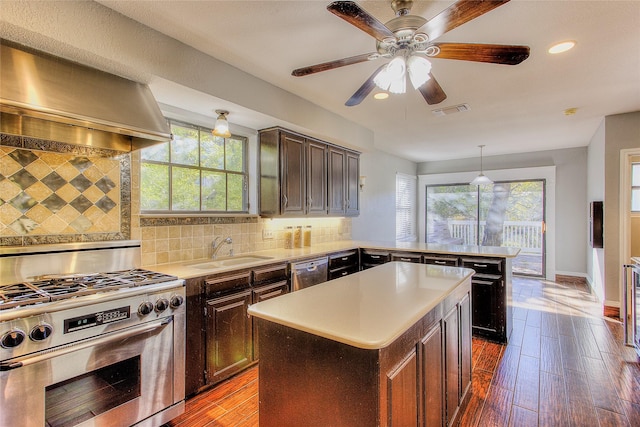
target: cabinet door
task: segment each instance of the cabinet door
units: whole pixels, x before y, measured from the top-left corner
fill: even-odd
[[[186,310],[185,363],[185,394],[188,396],[195,394],[205,385],[205,338],[204,306],[204,278],[195,278],[186,280]]]
[[[327,145],[317,141],[312,140],[308,140],[307,145],[307,210],[308,214],[327,214]]]
[[[344,215],[345,213],[346,202],[345,185],[346,172],[345,159],[345,151],[334,147],[329,147],[329,213]]]
[[[472,280],[472,295],[473,301],[472,305],[473,309],[472,320],[473,327],[477,330],[487,333],[498,334],[497,309],[498,290],[501,282],[500,278],[485,277],[475,274]]]
[[[469,295],[467,293],[459,303],[460,335],[460,363],[461,378],[460,401],[463,400],[465,393],[467,393],[471,382],[472,358],[472,350],[470,301]]]
[[[253,291],[253,303],[257,303],[263,301],[288,293],[289,286],[287,280],[286,280],[255,288]],[[259,360],[259,342],[258,335],[259,337],[258,323],[255,319],[252,318],[253,328],[253,360]]]
[[[240,370],[252,361],[252,323],[247,312],[248,307],[251,302],[251,289],[207,301],[207,317],[206,333],[207,337],[206,350],[206,360],[207,380],[209,384],[216,383],[227,378]]]
[[[282,170],[281,171],[282,189],[281,212],[288,215],[301,215],[305,213],[306,194],[305,175],[305,139],[300,137],[282,132],[281,139]]]
[[[347,197],[346,216],[355,216],[359,215],[359,154],[354,152],[346,151],[346,192]]]
[[[388,425],[398,427],[418,426],[418,369],[416,349],[414,348],[396,368],[387,374],[387,381]]]
[[[421,341],[423,358],[422,361],[422,375],[424,395],[423,410],[426,427],[442,427],[444,418],[444,380],[443,376],[442,327],[440,322],[433,326]]]
[[[458,309],[457,305],[447,313],[443,319],[444,332],[445,336],[444,340],[445,346],[444,355],[445,353],[445,377],[446,399],[446,424],[450,425],[454,419],[459,404],[460,388],[460,370],[459,347],[459,324]]]

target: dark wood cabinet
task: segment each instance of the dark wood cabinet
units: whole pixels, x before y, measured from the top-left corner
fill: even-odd
[[[396,368],[387,374],[387,396],[388,412],[387,417],[390,426],[416,426],[420,425],[418,413],[419,407],[419,380],[418,355],[417,348],[413,347]]]
[[[345,215],[348,216],[358,216],[360,211],[359,186],[360,173],[359,168],[359,153],[347,150],[345,150],[346,162],[346,177],[345,188],[347,199]]]
[[[459,265],[459,259],[457,256],[438,254],[423,254],[423,263],[427,264],[447,266],[452,266],[454,267]]]
[[[252,292],[249,288],[232,294],[213,299],[207,300],[206,325],[207,340],[206,345],[206,376],[209,383],[216,383],[233,375],[249,365],[253,359],[252,338],[252,322],[248,315],[247,310],[251,300]]]
[[[359,153],[342,148],[313,138],[280,128],[272,128],[259,131],[259,148],[260,186],[259,190],[260,214],[264,216],[311,216],[342,215],[354,216],[359,214],[358,176],[359,172]]]
[[[511,308],[508,304],[507,288],[506,283],[510,278],[505,259],[491,258],[478,258],[462,257],[462,266],[476,270],[472,280],[472,317],[473,333],[493,340],[503,342],[507,342],[511,329]]]
[[[241,271],[236,273],[205,280],[206,294],[207,298],[205,307],[206,331],[205,358],[206,380],[208,384],[213,384],[225,379],[238,372],[250,364],[253,359],[252,339],[253,341],[252,324],[247,311],[252,301],[251,278],[251,271]]]
[[[444,402],[445,393],[444,386],[443,354],[442,331],[442,322],[438,321],[427,333],[422,339],[420,343],[422,355],[422,367],[424,374],[422,380],[422,388],[424,391],[424,401],[422,406],[422,410],[424,414],[425,427],[441,427],[443,424],[445,407]]]
[[[329,214],[337,214],[341,215],[345,214],[347,200],[345,191],[346,169],[345,150],[335,147],[329,147]]]
[[[330,280],[352,274],[359,271],[359,255],[358,250],[352,250],[343,252],[331,254],[328,255],[328,267],[329,271],[328,275]]]
[[[185,395],[190,396],[195,394],[205,386],[205,380],[204,371],[206,332],[204,312],[204,306],[205,302],[204,293],[204,277],[200,277],[186,280],[186,328],[187,332],[185,336]]]
[[[252,297],[252,303],[256,303],[280,296],[289,292],[289,280],[287,264],[276,264],[258,268],[253,270]],[[259,329],[258,322],[252,318],[253,328],[253,358],[255,362],[259,359]]]
[[[392,252],[391,255],[391,261],[399,261],[404,262],[421,263],[422,261],[422,255],[418,253],[412,252]]]
[[[376,266],[390,261],[391,259],[390,253],[388,251],[384,251],[371,249],[360,249],[361,268],[364,269],[371,268]]]

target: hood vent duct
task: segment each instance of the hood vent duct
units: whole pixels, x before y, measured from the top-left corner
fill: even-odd
[[[148,86],[40,52],[25,48],[0,40],[0,129],[2,133],[127,152],[171,140],[170,128]]]

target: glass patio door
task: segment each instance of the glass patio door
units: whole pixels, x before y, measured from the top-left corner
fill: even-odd
[[[544,200],[545,180],[521,181],[497,182],[476,187],[468,184],[434,185],[426,187],[426,231],[425,242],[430,243],[514,247],[521,248],[520,253],[513,263],[513,274],[545,277],[544,223],[545,213]]]

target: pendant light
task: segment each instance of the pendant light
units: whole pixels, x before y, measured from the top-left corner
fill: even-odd
[[[212,132],[213,135],[226,138],[232,136],[229,129],[229,125],[226,117],[230,112],[223,110],[215,110],[216,114],[218,114],[216,121],[215,126]]]
[[[486,145],[479,145],[480,149],[480,172],[478,176],[469,184],[477,186],[485,184],[492,184],[493,182],[492,180],[483,174],[483,161],[482,163],[483,155],[483,147]]]

